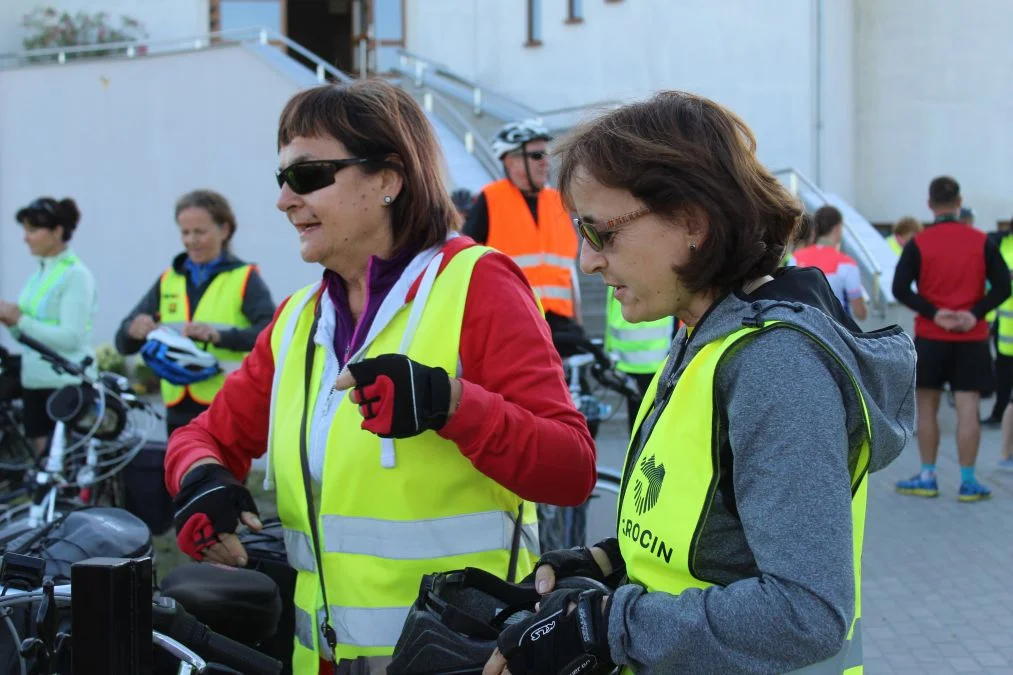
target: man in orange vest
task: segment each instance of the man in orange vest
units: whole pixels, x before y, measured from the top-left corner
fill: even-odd
[[[493,150],[503,164],[506,177],[486,186],[475,201],[462,231],[479,243],[498,249],[512,258],[521,268],[540,300],[553,331],[580,323],[579,296],[576,269],[578,242],[574,227],[558,191],[546,185],[550,168],[548,145],[553,136],[540,124],[531,120],[503,126],[491,143]]]

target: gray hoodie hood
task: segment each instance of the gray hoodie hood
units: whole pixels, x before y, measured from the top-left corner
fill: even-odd
[[[673,350],[658,387],[673,386],[695,354],[705,345],[748,326],[758,327],[775,320],[790,323],[822,342],[855,377],[866,405],[871,425],[871,472],[881,470],[899,455],[913,434],[915,409],[914,392],[915,370],[915,349],[911,338],[897,325],[864,333],[844,310],[840,302],[834,295],[823,273],[818,268],[780,268],[774,279],[747,296],[740,290],[729,294],[714,304],[690,334],[682,327],[673,343]]]

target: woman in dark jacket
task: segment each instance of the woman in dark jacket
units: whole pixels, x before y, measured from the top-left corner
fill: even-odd
[[[236,219],[228,202],[221,194],[208,190],[196,190],[182,196],[176,203],[175,214],[185,251],[177,256],[123,321],[115,339],[117,350],[126,355],[138,352],[154,329],[160,326],[173,327],[183,335],[207,346],[207,350],[217,357],[223,373],[189,385],[177,385],[162,379],[162,393],[167,409],[167,433],[171,433],[206,409],[224,381],[226,372],[237,368],[243,357],[252,349],[258,334],[271,320],[276,307],[255,265],[240,260],[229,251],[229,245],[237,229]]]

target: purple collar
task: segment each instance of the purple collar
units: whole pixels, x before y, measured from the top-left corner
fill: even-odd
[[[389,259],[372,256],[368,260],[366,269],[367,285],[365,305],[357,324],[353,318],[344,281],[333,271],[325,270],[323,276],[325,288],[335,308],[335,325],[333,346],[341,368],[348,360],[363,344],[378,311],[385,298],[416,254],[412,252],[404,252]]]

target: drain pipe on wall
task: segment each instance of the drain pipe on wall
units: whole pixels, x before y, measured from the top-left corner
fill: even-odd
[[[812,0],[812,29],[813,41],[811,97],[812,116],[811,139],[811,159],[813,182],[822,189],[822,151],[823,129],[823,107],[822,103],[824,52],[823,27],[823,0]]]

